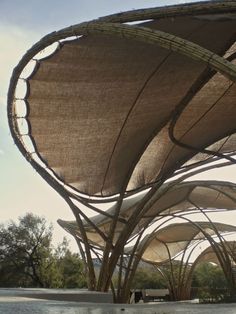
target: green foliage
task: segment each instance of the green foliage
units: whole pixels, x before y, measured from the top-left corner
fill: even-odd
[[[227,282],[225,278],[225,276],[222,270],[219,266],[211,264],[212,263],[201,263],[196,269],[195,271],[192,285],[196,287],[205,287],[213,289],[216,288],[226,288],[227,286]]]
[[[67,288],[81,288],[86,287],[86,280],[85,276],[83,272],[83,266],[82,262],[79,258],[78,254],[72,253],[69,251],[67,251],[64,257],[64,258],[59,261],[59,266],[61,270],[62,278],[62,287]]]
[[[132,284],[132,289],[157,289],[166,288],[167,286],[165,281],[163,277],[157,270],[153,270],[150,268],[140,268],[136,271]]]
[[[224,274],[222,270],[219,266],[209,263],[205,262],[200,264],[196,269],[193,277],[192,286],[198,287],[198,291],[197,295],[201,302],[220,302],[224,300],[228,295],[227,282]]]
[[[87,286],[87,284],[82,261],[79,257],[79,255],[68,250],[68,241],[64,237],[63,241],[58,247],[55,254],[57,262],[57,269],[59,270],[60,274],[60,278],[61,282],[60,287],[67,288],[82,288]]]
[[[48,224],[44,218],[29,213],[24,216],[19,218],[18,224],[11,220],[7,225],[0,224],[0,287],[30,287],[65,288],[79,288],[86,286],[83,270],[83,265],[78,255],[70,252],[68,249],[68,241],[64,240],[55,250],[52,245],[52,225]]]
[[[9,269],[11,271],[22,286],[29,285],[40,287],[45,287],[44,276],[44,270],[49,268],[52,233],[52,226],[47,226],[45,219],[33,215],[29,213],[24,216],[19,218],[18,224],[12,221],[11,220],[7,226],[1,225],[0,228],[0,260],[1,270],[0,285],[6,284],[4,285],[13,284],[11,279],[9,283],[5,280],[9,277]]]

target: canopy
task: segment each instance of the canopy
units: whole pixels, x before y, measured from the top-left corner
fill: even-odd
[[[228,182],[212,181],[195,181],[191,182],[185,182],[177,184],[171,187],[168,183],[162,187],[162,194],[158,199],[158,192],[155,201],[143,218],[142,217],[134,230],[133,235],[137,233],[144,227],[147,222],[154,220],[162,215],[168,215],[171,217],[172,214],[182,213],[194,210],[232,210],[236,209],[236,185]],[[121,208],[120,217],[117,223],[114,241],[114,244],[122,232],[124,227],[127,222],[129,216],[140,200],[141,195],[126,200]],[[108,236],[110,228],[115,212],[115,204],[111,209],[106,212],[110,215],[110,217],[100,214],[89,219],[106,236]],[[93,226],[85,220],[82,221],[85,228],[88,239],[93,243],[103,248],[105,241]],[[80,229],[76,221],[64,221],[59,219],[58,222],[65,230],[77,237],[81,239]]]
[[[18,121],[22,116],[17,108],[18,97],[14,95],[16,82],[21,74],[19,70],[34,57],[38,62],[33,72],[27,79],[27,93],[24,99],[27,108],[26,119],[29,129],[28,133],[34,145],[34,150],[44,163],[56,176],[61,182],[74,188],[85,195],[95,196],[111,196],[126,191],[137,191],[167,177],[195,155],[210,145],[213,152],[229,153],[235,150],[235,139],[229,141],[229,136],[234,133],[236,110],[235,102],[236,92],[235,84],[236,74],[234,63],[236,19],[233,13],[235,7],[229,3],[229,10],[222,8],[220,2],[214,2],[215,9],[209,14],[210,3],[202,3],[208,14],[194,14],[194,6],[191,14],[167,18],[165,14],[156,18],[154,13],[147,16],[153,20],[135,25],[109,23],[109,18],[73,26],[46,36],[25,55],[14,73],[9,92],[9,117],[13,132],[24,154],[33,162],[34,156],[27,145]],[[46,58],[37,59],[36,53],[61,39],[55,52]],[[146,39],[142,39],[141,32],[146,33]],[[61,40],[74,35],[72,40]],[[227,142],[218,142],[225,137]],[[219,56],[227,57],[229,62]],[[158,37],[156,43],[152,37]],[[202,155],[203,160],[209,157]],[[216,141],[221,144],[215,146]]]
[[[143,260],[154,263],[161,263],[171,259],[176,255],[181,252],[187,249],[190,244],[194,240],[198,241],[206,238],[205,232],[208,236],[212,236],[216,233],[215,228],[219,233],[228,232],[236,232],[236,227],[230,225],[218,223],[206,222],[196,222],[192,223],[188,222],[186,223],[172,224],[152,234],[147,235],[140,244],[138,250],[137,254],[141,254]]]

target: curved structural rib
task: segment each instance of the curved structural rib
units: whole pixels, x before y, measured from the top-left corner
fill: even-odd
[[[91,195],[110,195],[119,193],[124,190],[136,165],[135,171],[128,186],[128,190],[136,190],[155,181],[156,178],[176,169],[176,165],[172,159],[178,160],[178,166],[196,153],[196,151],[175,148],[173,158],[173,149],[170,145],[158,165],[152,148],[147,144],[154,146],[168,139],[169,122],[181,111],[193,104],[190,101],[204,85],[206,94],[212,93],[213,84],[208,87],[206,83],[212,74],[207,70],[209,66],[225,75],[234,81],[236,76],[236,68],[234,64],[219,56],[232,44],[234,20],[222,23],[222,21],[178,20],[174,23],[166,20],[161,23],[152,22],[146,23],[142,26],[132,26],[120,24],[91,22],[73,26],[51,34],[45,37],[28,51],[14,71],[9,90],[9,120],[16,143],[37,169],[47,177],[44,169],[27,154],[25,145],[18,128],[14,104],[14,93],[18,78],[24,67],[36,53],[51,43],[72,35],[76,36],[87,35],[80,39],[65,43],[51,56],[44,60],[38,61],[40,65],[28,80],[29,92],[27,99],[29,111],[27,120],[30,125],[30,133],[35,144],[36,151],[44,161],[62,181],[83,193]],[[197,128],[200,122],[191,129],[191,140],[197,143],[196,149],[201,149],[219,139],[220,134],[208,132],[208,140]],[[219,110],[219,101],[229,102],[228,95],[234,93],[234,87],[220,77],[216,80],[225,85],[217,99],[212,99],[212,106],[217,101],[213,110]],[[225,129],[220,132],[225,137],[235,131],[228,119],[234,115],[232,110],[227,117],[227,123],[222,121]],[[222,28],[217,41],[209,43],[207,32],[212,31],[212,27]],[[157,28],[168,29],[170,23],[172,32],[180,33],[185,39],[156,29]],[[176,85],[174,90],[172,79],[176,74],[182,87]],[[150,176],[145,168],[146,158],[154,175]],[[52,124],[48,109],[49,99],[53,117],[56,121]],[[170,94],[172,105],[168,99],[163,100],[163,91]],[[103,136],[103,144],[99,148],[94,144]],[[189,22],[189,29],[183,32],[182,27],[184,22]],[[149,102],[149,113],[146,109],[144,124],[140,121]],[[199,41],[199,36],[207,49],[191,41]],[[135,125],[146,129],[141,133],[134,129]],[[187,59],[171,53],[175,51],[187,56]],[[160,81],[162,76],[168,78],[170,83]],[[94,52],[97,56],[93,65],[91,57]],[[198,113],[202,124],[204,111]],[[188,60],[188,56],[201,62],[199,63]],[[79,108],[79,116],[75,115],[75,107]],[[90,71],[93,78],[87,85]],[[64,101],[68,102],[70,98],[69,106],[64,107]],[[143,160],[137,163],[146,149]],[[79,141],[76,134],[82,134]],[[124,83],[120,91],[121,79]],[[116,172],[121,166],[123,171]],[[173,72],[169,77],[170,67]],[[142,182],[142,171],[144,176],[144,182]],[[118,41],[115,36],[122,37]],[[67,128],[71,123],[71,131]],[[91,51],[86,56],[85,51]],[[60,138],[55,136],[60,133]],[[166,51],[158,47],[164,47]],[[89,109],[87,102],[91,104]],[[76,125],[76,121],[82,121]],[[54,149],[58,147],[60,152]],[[119,105],[120,111],[116,110]],[[88,117],[87,123],[84,118]]]
[[[11,131],[17,145],[25,157],[47,182],[58,191],[73,211],[80,231],[79,243],[83,242],[85,252],[84,257],[88,265],[90,288],[105,291],[110,287],[112,275],[119,259],[122,264],[125,245],[136,232],[138,224],[143,231],[159,213],[157,207],[165,193],[165,181],[178,173],[185,174],[188,169],[196,170],[198,153],[205,153],[199,157],[204,164],[225,158],[233,164],[236,146],[234,141],[236,108],[235,103],[236,91],[235,40],[236,36],[235,1],[216,1],[125,13],[75,25],[47,35],[27,52],[13,72],[8,92],[8,114]],[[92,260],[90,230],[95,230],[92,236],[95,244],[97,233],[104,248],[101,271],[97,281]],[[96,213],[103,213],[96,201],[108,205],[110,201],[117,201],[112,210],[104,215],[104,219],[88,219],[84,204]],[[53,43],[58,44],[53,54],[41,59],[37,54]],[[36,60],[36,67],[29,77],[24,78],[22,72],[31,59]],[[27,94],[20,98],[17,92],[20,82],[26,83]],[[120,22],[147,19],[153,20],[137,25],[127,25]],[[132,207],[128,205],[130,196],[137,198]],[[26,108],[24,115],[18,106],[23,102]],[[101,221],[113,221],[105,226],[102,230]],[[21,128],[22,122],[26,123],[26,131]],[[170,188],[178,183],[171,180]],[[144,193],[140,200],[138,193]],[[128,215],[121,216],[129,211]]]

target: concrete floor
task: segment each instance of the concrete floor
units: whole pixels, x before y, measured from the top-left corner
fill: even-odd
[[[147,304],[123,305],[119,304],[103,303],[79,302],[51,300],[37,299],[32,297],[28,299],[27,295],[28,293],[43,294],[57,293],[60,297],[60,292],[66,293],[62,290],[40,289],[0,289],[0,314],[118,314],[122,313],[139,314],[171,314],[176,313],[180,314],[184,313],[193,314],[207,314],[211,313],[218,314],[236,314],[236,304],[218,304],[206,305],[188,302],[159,302]],[[77,294],[80,292],[76,289]],[[66,292],[69,294],[70,290]],[[81,293],[85,293],[82,290]]]

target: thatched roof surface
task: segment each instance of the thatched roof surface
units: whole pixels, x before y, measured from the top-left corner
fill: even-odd
[[[220,263],[212,246],[209,246],[203,251],[201,253],[196,259],[194,263],[195,264],[197,264],[203,262],[210,262],[218,264],[220,264]],[[236,242],[234,241],[226,241],[226,239],[223,243],[225,249],[228,253],[230,257],[231,255],[234,259],[235,261],[236,255]],[[217,243],[219,249],[220,247],[222,251],[222,246],[219,242],[218,245]]]
[[[150,262],[157,263],[163,262],[183,251],[189,246],[192,241],[198,241],[206,238],[204,232],[211,236],[215,235],[215,227],[219,233],[230,232],[236,232],[236,227],[234,226],[221,223],[215,223],[202,221],[196,222],[174,223],[162,228],[155,232],[146,235],[140,243],[135,254],[142,256],[142,259]],[[59,225],[74,236],[80,238],[80,232],[77,224],[73,221],[68,221],[58,220]],[[91,244],[102,249],[104,248],[105,244],[95,231],[89,231],[87,235]],[[134,247],[127,247],[125,251],[127,255]]]
[[[165,49],[156,44],[151,44],[131,38],[121,38],[114,35],[95,33],[91,31],[89,34],[60,44],[56,52],[47,58],[39,61],[35,70],[28,80],[28,92],[26,99],[28,110],[26,119],[30,127],[29,133],[35,145],[36,152],[61,181],[73,187],[78,191],[89,195],[110,196],[125,190],[129,191],[141,189],[167,176],[193,157],[197,152],[234,133],[236,110],[235,102],[236,94],[235,86],[231,80],[211,69],[205,61],[191,59],[190,56],[171,51],[171,42],[169,49]],[[223,16],[215,14],[207,16],[182,16],[174,18],[162,18],[137,25],[146,29],[162,31],[196,44],[220,56],[227,55],[232,63],[235,55],[232,46],[235,41],[236,20],[233,14],[225,12]],[[235,150],[235,138],[212,147],[212,151],[231,152]],[[57,34],[52,34],[38,44],[37,48],[58,40]],[[172,136],[186,145],[192,146],[192,149],[177,145]],[[11,123],[16,118],[14,104],[11,103],[13,115],[9,114]],[[25,144],[19,133],[19,128],[15,127],[14,132],[24,146]],[[79,27],[71,28],[72,35]]]
[[[192,241],[197,241],[202,240],[206,238],[205,233],[210,236],[216,234],[214,227],[219,233],[230,232],[236,232],[236,227],[234,226],[220,223],[204,222],[195,222],[194,224],[187,222],[189,223],[184,223],[172,224],[164,228],[159,230],[155,233],[146,236],[140,244],[137,254],[141,254],[143,260],[155,263],[161,263],[172,258],[179,253],[187,249]]]
[[[158,198],[154,204],[140,221],[134,230],[133,235],[139,232],[149,219],[154,220],[162,215],[169,215],[186,212],[197,209],[208,210],[232,210],[236,209],[236,185],[228,182],[206,181],[194,181],[192,182],[184,182],[176,185],[166,190],[160,198]],[[135,197],[128,202],[124,203],[120,213],[120,219],[117,223],[114,241],[115,243],[123,229],[129,217],[132,213],[133,209],[138,203]],[[113,219],[101,214],[89,219],[106,235],[108,235]],[[84,224],[88,239],[93,243],[103,248],[105,242],[94,228],[88,222],[84,221]],[[77,223],[72,221],[68,221],[58,220],[58,222],[65,230],[79,238],[81,238],[80,230]],[[115,205],[107,212],[111,215],[115,215]],[[185,236],[185,231],[183,230],[183,236]],[[127,206],[129,203],[130,207]],[[163,186],[164,191],[165,186]]]

